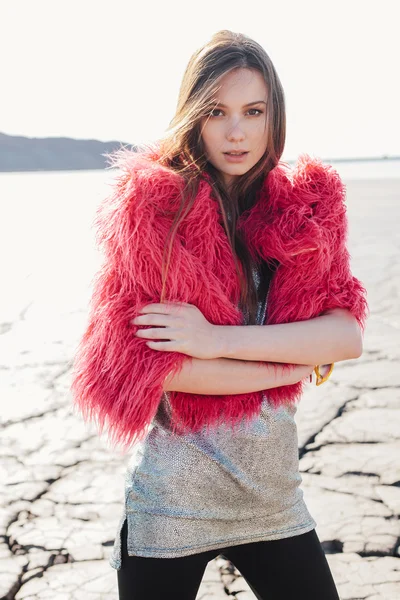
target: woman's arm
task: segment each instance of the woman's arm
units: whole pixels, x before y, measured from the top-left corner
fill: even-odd
[[[355,317],[346,309],[335,308],[318,317],[304,321],[283,324],[256,326],[217,326],[217,333],[221,347],[221,356],[227,358],[254,361],[261,361],[286,362],[296,364],[329,364],[344,360],[357,358],[361,356],[363,347],[361,330]]]
[[[180,372],[171,377],[167,377],[164,383],[164,391],[176,391],[197,394],[228,395],[254,392],[295,383],[311,374],[314,366],[306,365],[292,365],[284,367],[280,365],[251,361],[233,360],[225,358],[207,359],[192,358],[192,360],[186,360]]]

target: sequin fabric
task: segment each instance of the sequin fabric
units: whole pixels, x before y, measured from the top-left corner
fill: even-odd
[[[297,409],[294,404],[273,408],[264,394],[260,415],[247,424],[238,428],[234,433],[226,426],[218,426],[208,433],[204,431],[178,436],[171,433],[169,395],[166,391],[163,396],[147,437],[137,445],[127,470],[125,481],[125,503],[109,562],[114,569],[121,569],[121,531],[126,518],[128,530],[127,541],[129,555],[171,558],[256,541],[278,539],[302,534],[313,529],[316,525],[304,502],[298,463],[298,438],[294,416]],[[264,322],[268,294],[264,294],[258,304],[257,325]],[[261,269],[254,267],[253,276],[259,292],[261,282]]]

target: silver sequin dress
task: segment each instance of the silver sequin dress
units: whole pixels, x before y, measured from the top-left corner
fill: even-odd
[[[314,529],[316,523],[307,509],[300,486],[302,480],[298,466],[298,437],[294,416],[297,409],[294,404],[274,409],[264,395],[261,412],[249,425],[240,428],[233,433],[227,426],[218,426],[207,434],[203,431],[179,436],[172,434],[170,424],[169,395],[166,391],[163,396],[147,437],[135,447],[135,452],[128,467],[125,480],[125,503],[109,563],[115,569],[121,569],[121,532],[126,518],[128,527],[127,542],[129,555],[171,558],[194,554],[208,550],[257,541],[284,538],[302,534]],[[257,324],[264,323],[267,295],[258,305]],[[253,274],[258,291],[260,289],[261,271],[254,267]]]

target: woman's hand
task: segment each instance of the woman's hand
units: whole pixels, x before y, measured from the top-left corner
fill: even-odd
[[[144,306],[137,317],[130,321],[133,325],[152,325],[151,329],[138,329],[135,335],[139,337],[148,338],[147,345],[151,348],[162,351],[176,351],[200,359],[212,359],[221,357],[222,340],[218,336],[218,327],[210,323],[196,306],[186,303],[154,303]],[[166,341],[152,341],[157,339]]]
[[[306,378],[307,377],[309,377],[310,384],[312,381],[312,376],[315,366],[313,365],[296,365],[296,366],[293,372],[293,382],[290,383],[296,383]]]

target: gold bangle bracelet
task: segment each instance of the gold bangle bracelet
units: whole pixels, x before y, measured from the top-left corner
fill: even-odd
[[[334,367],[334,363],[331,363],[330,366],[329,370],[325,376],[322,376],[319,370],[320,365],[316,365],[314,369],[315,375],[316,373],[316,385],[318,386],[322,384],[327,381],[330,376],[332,372]]]

